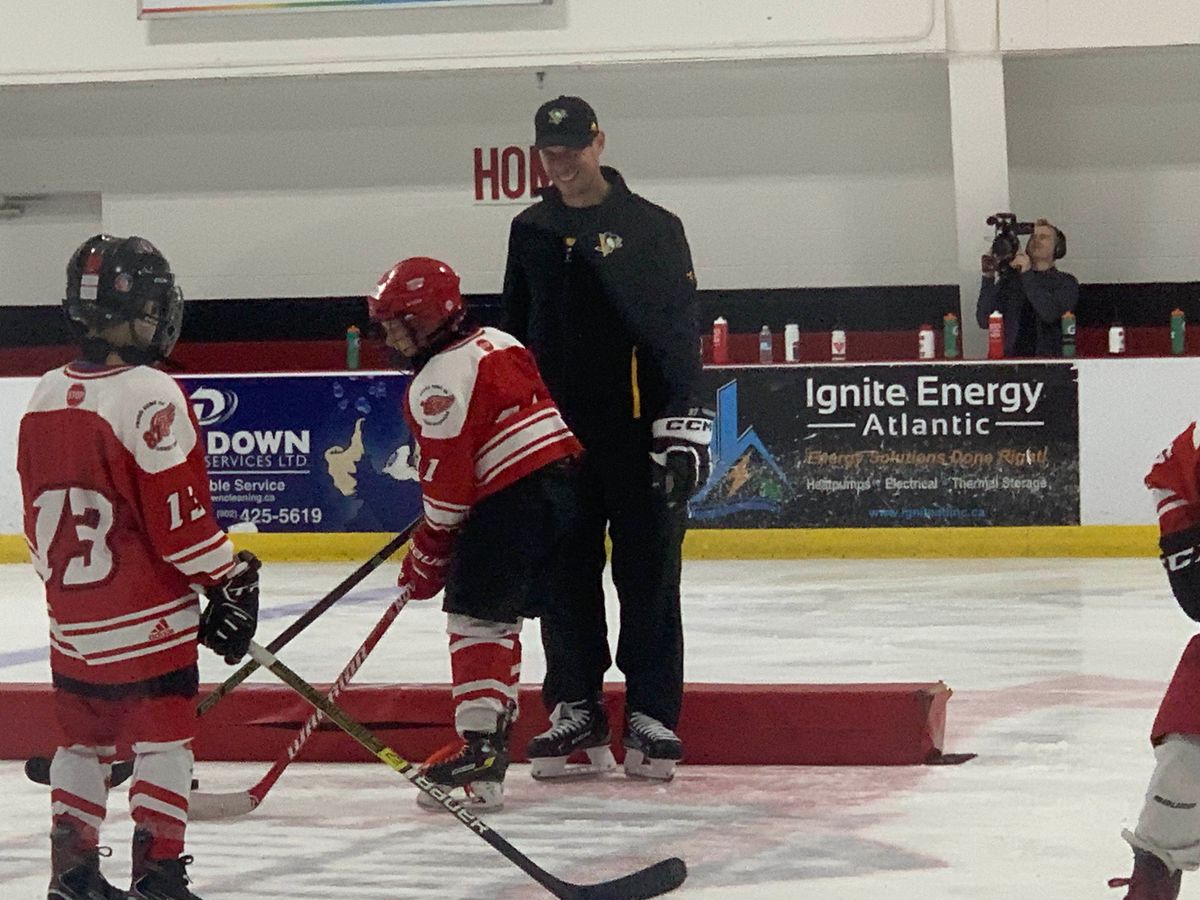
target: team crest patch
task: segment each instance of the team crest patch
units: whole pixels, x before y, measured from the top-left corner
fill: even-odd
[[[66,402],[69,407],[77,407],[84,401],[86,394],[86,390],[83,384],[79,383],[73,383],[68,389],[66,396]]]
[[[171,403],[159,400],[147,404],[138,412],[137,426],[142,432],[142,438],[148,448],[158,451],[168,451],[174,449],[179,443],[172,430],[176,414],[175,408]]]
[[[547,116],[551,123],[555,125],[560,125],[567,117],[567,111],[561,108],[553,108],[548,112]]]
[[[623,246],[623,242],[621,237],[613,233],[603,232],[598,235],[598,242],[597,251],[605,258],[615,251]]]
[[[455,402],[454,396],[445,388],[439,385],[431,385],[423,390],[419,403],[423,420],[427,425],[438,425],[446,420]]]

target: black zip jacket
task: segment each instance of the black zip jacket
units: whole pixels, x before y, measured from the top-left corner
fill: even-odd
[[[547,188],[540,202],[519,214],[511,224],[504,288],[505,328],[532,350],[545,381],[569,425],[589,450],[618,446],[637,435],[648,441],[650,422],[665,415],[683,415],[696,404],[701,365],[695,282],[691,257],[681,221],[675,215],[631,192],[617,171],[605,166],[602,171],[612,190],[602,204],[580,209],[565,206],[557,189]]]

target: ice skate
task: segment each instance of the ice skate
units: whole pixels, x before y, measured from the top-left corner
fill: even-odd
[[[139,829],[134,832],[133,845],[133,880],[129,896],[130,900],[203,900],[188,889],[190,880],[185,869],[193,860],[192,856],[186,855],[171,859],[152,860],[147,856],[153,839],[148,832]]]
[[[108,882],[100,872],[99,861],[101,855],[112,855],[109,848],[80,849],[78,832],[68,825],[58,824],[51,830],[51,845],[52,875],[47,895],[48,900],[127,900],[128,895]]]
[[[485,809],[497,810],[503,807],[503,783],[509,760],[505,734],[501,732],[473,732],[467,731],[462,742],[453,743],[434,754],[421,768],[420,774],[444,793],[469,806]],[[422,791],[417,794],[418,805],[426,809],[439,809],[443,808],[437,799]]]
[[[1128,893],[1121,900],[1176,900],[1180,894],[1182,872],[1177,870],[1173,874],[1158,857],[1145,851],[1134,850],[1134,869],[1130,877],[1109,879],[1108,884],[1110,888],[1129,887]]]
[[[532,739],[527,748],[532,778],[545,780],[588,777],[613,771],[616,766],[609,744],[611,738],[607,715],[602,703],[597,699],[558,703],[550,715],[551,727]],[[569,758],[576,753],[585,753],[590,761],[586,764],[567,765]]]
[[[673,779],[676,762],[682,758],[682,745],[677,735],[655,718],[640,712],[627,713],[623,744],[626,749],[624,767],[626,775],[633,777],[665,781]]]

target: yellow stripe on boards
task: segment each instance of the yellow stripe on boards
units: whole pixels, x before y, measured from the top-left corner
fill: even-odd
[[[831,529],[690,529],[685,539],[684,556],[688,559],[908,558],[1149,557],[1157,555],[1158,526],[1053,526],[1017,527]],[[238,549],[249,549],[265,561],[348,561],[358,563],[370,558],[390,535],[375,533],[314,534],[292,533],[234,534],[234,542]],[[0,563],[29,563],[29,555],[23,536],[0,534]]]

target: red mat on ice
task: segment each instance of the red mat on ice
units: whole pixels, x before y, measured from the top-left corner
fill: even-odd
[[[817,685],[689,684],[686,689],[683,719],[679,729],[689,764],[798,765],[902,765],[932,762],[941,756],[949,688],[941,682],[924,683]],[[195,747],[198,760],[273,761],[294,737],[312,709],[285,685],[256,684],[237,688],[202,718]],[[436,684],[351,685],[337,702],[408,760],[419,761],[452,739],[450,687]],[[10,760],[50,754],[59,740],[47,684],[9,683],[0,686],[0,758]],[[300,761],[354,761],[374,758],[336,728],[325,722],[304,748]],[[522,687],[520,701],[524,713],[514,728],[513,751],[519,762],[529,737],[548,726],[536,687]],[[615,755],[622,760],[620,741],[625,686],[606,685],[606,697],[613,730]],[[201,697],[213,686],[202,686]]]

